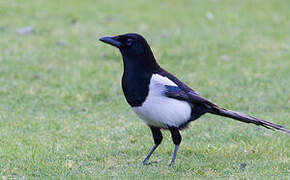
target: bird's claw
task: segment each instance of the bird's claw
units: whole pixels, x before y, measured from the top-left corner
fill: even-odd
[[[143,161],[142,164],[143,165],[149,165],[150,163],[146,160],[147,161]]]
[[[154,164],[160,162],[156,160],[157,161],[153,161],[149,162],[148,160],[145,161],[144,162],[143,160],[142,165],[149,165]]]
[[[174,163],[171,163],[167,166],[172,167],[174,166]]]

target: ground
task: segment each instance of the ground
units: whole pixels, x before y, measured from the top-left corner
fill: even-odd
[[[169,132],[164,131],[164,141],[150,159],[159,162],[146,166],[139,165],[153,144],[150,130],[133,113],[123,97],[120,84],[123,68],[120,54],[117,49],[101,43],[97,39],[104,36],[130,32],[142,33],[148,40],[159,63],[204,96],[223,107],[253,115],[276,123],[290,127],[289,117],[290,71],[289,0],[256,0],[232,1],[228,0],[160,1],[147,0],[133,1],[126,0],[118,1],[108,0],[100,1],[90,0],[59,1],[55,0],[7,1],[1,0],[0,5],[0,176],[4,179],[12,178],[61,179],[81,178],[94,179],[100,178],[132,179],[191,178],[228,179],[290,179],[290,143],[288,134],[269,130],[212,115],[205,115],[182,132],[183,138],[174,168],[168,167],[174,147]]]

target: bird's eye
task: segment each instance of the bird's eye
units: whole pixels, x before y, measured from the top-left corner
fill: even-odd
[[[131,46],[133,44],[133,40],[129,38],[130,39],[125,40],[127,41],[125,42],[127,46]]]

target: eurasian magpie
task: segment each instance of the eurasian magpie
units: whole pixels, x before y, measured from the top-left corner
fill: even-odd
[[[161,131],[162,128],[170,131],[175,147],[170,166],[173,165],[176,158],[177,151],[182,139],[179,131],[185,128],[190,122],[195,120],[207,113],[213,114],[230,118],[246,123],[252,123],[256,125],[271,129],[275,129],[290,133],[290,131],[282,126],[260,119],[242,113],[229,110],[222,108],[203,97],[185,84],[176,77],[161,67],[157,62],[147,42],[141,35],[134,33],[130,33],[111,37],[104,37],[98,40],[118,48],[121,53],[123,58],[124,70],[122,78],[122,88],[127,101],[139,118],[143,120],[146,125],[148,125],[151,130],[155,144],[145,158],[142,163],[147,164],[150,157],[161,142],[163,138]]]

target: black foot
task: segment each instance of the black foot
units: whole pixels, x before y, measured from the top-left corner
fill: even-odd
[[[169,167],[173,167],[174,165],[174,163],[171,163],[170,162]]]
[[[157,161],[152,161],[150,162],[146,161],[145,163],[143,160],[142,165],[148,165],[155,164],[159,162],[161,161],[159,161],[155,160]]]

